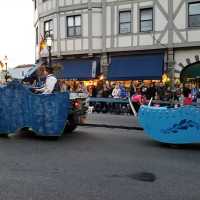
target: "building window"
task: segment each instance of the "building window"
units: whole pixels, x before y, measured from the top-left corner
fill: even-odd
[[[140,9],[140,32],[144,32],[153,31],[153,8],[147,8],[143,9]]]
[[[74,37],[81,36],[81,16],[79,15],[75,15],[77,16],[68,16],[67,19],[67,36],[70,37]]]
[[[49,21],[45,21],[44,24],[44,36],[45,38],[50,36],[53,40],[53,20],[47,20]]]
[[[188,16],[188,23],[189,27],[200,27],[200,2],[191,2],[193,3],[189,3],[188,8],[189,6],[188,11],[189,11]]]
[[[119,14],[119,33],[121,34],[130,33],[131,31],[131,11],[120,11]]]
[[[35,35],[36,39],[36,45],[38,45],[39,41],[39,31],[37,26],[36,29],[36,37]]]

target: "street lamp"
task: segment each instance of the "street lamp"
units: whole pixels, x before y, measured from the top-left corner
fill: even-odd
[[[46,38],[46,42],[48,49],[49,59],[48,66],[51,67],[51,50],[52,44],[52,40],[51,36],[49,36]]]
[[[4,58],[4,62],[6,67],[5,78],[6,83],[8,79],[8,68],[7,70],[8,57],[6,55]]]

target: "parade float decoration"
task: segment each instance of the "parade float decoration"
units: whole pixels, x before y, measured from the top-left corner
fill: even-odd
[[[139,109],[138,117],[140,125],[144,128],[144,132],[151,136],[155,140],[163,143],[174,144],[200,143],[200,108],[196,106],[185,106],[174,108],[163,107],[141,106],[140,111]]]
[[[69,93],[55,93],[46,95],[40,94],[36,94],[32,93],[29,89],[17,81],[13,81],[9,83],[0,87],[0,135],[10,134],[15,132],[20,129],[27,127],[34,131],[37,135],[46,136],[59,136],[62,134],[66,124],[68,120],[69,110]]]
[[[171,106],[167,106],[159,107],[151,106],[151,101],[148,106],[144,105],[139,108],[138,118],[140,125],[144,128],[144,132],[155,140],[163,143],[174,144],[179,144],[200,143],[200,106],[197,102],[195,105],[182,105],[177,107],[172,101]],[[186,60],[187,66],[185,66],[181,63],[178,65],[182,66],[182,70],[180,72],[180,80],[183,84],[191,80],[195,83],[199,83],[200,71],[200,66],[199,57],[200,56],[196,55],[193,63],[187,58]],[[163,76],[166,80],[167,76]]]

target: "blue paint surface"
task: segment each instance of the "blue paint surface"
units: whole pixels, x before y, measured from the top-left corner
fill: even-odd
[[[140,55],[124,56],[118,56],[120,57],[114,56],[112,57],[110,66],[108,68],[108,80],[160,80],[163,74],[164,66],[164,55],[163,53],[159,53],[157,54]]]
[[[62,133],[64,128],[67,121],[69,109],[69,93],[57,93],[45,95],[41,94],[33,94],[30,90],[20,83],[16,81],[12,81],[6,86],[1,86],[0,89],[0,134],[7,134],[12,133],[21,128],[26,127],[32,128],[38,135],[47,136],[60,136]]]
[[[141,106],[138,116],[139,121],[140,125],[144,128],[144,131],[155,140],[165,143],[177,144],[198,143],[200,142],[200,107],[190,106],[186,106],[177,108],[155,107]]]

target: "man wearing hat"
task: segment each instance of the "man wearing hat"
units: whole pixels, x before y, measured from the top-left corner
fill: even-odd
[[[47,94],[51,94],[53,92],[57,82],[57,78],[53,75],[53,68],[46,65],[46,63],[42,63],[44,64],[41,64],[41,66],[44,66],[44,76],[46,77],[46,81],[45,82],[44,87],[40,88],[35,88],[34,91],[38,93]]]

